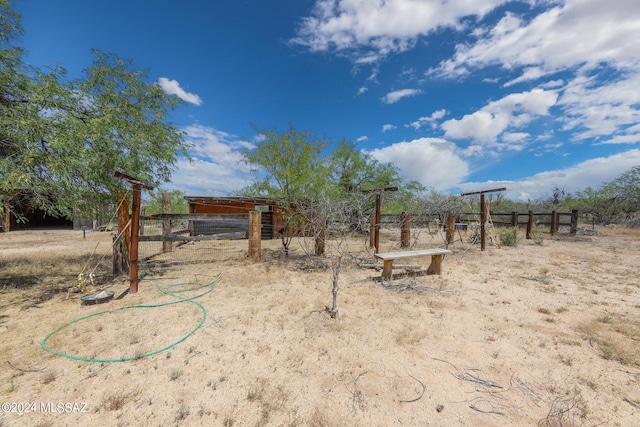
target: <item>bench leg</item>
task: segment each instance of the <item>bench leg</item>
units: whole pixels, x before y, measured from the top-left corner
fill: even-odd
[[[393,260],[384,260],[384,264],[382,274],[382,278],[388,280],[392,280],[392,268]]]
[[[430,266],[428,267],[427,272],[429,274],[435,274],[440,275],[441,273],[441,266],[443,258],[443,254],[438,254],[440,255],[432,255],[431,262]]]

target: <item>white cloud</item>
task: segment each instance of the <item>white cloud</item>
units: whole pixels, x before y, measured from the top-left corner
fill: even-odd
[[[245,141],[238,140],[235,136],[212,128],[195,124],[185,128],[187,142],[193,145],[190,154],[195,160],[191,163],[181,159],[177,164],[177,169],[172,175],[172,182],[173,186],[191,195],[216,196],[240,189],[251,182],[250,169],[243,161],[239,150],[245,148],[251,148],[251,144]]]
[[[555,105],[558,96],[556,92],[537,88],[526,92],[510,94],[496,101],[491,102],[481,109],[471,114],[466,115],[459,119],[451,119],[444,122],[441,127],[445,132],[446,137],[456,139],[463,139],[470,138],[476,141],[486,143],[495,142],[497,137],[511,127],[521,128],[527,125],[537,116],[543,116],[549,114],[549,108]],[[503,139],[504,142],[509,142],[509,138]]]
[[[558,102],[563,108],[566,113],[564,130],[578,130],[574,136],[574,140],[583,140],[589,138],[608,137],[608,141],[614,141],[631,143],[640,130],[634,126],[640,122],[640,90],[640,73],[623,74],[623,76],[604,85],[598,81],[595,77],[579,76],[569,82]]]
[[[554,187],[564,188],[569,192],[581,191],[588,187],[597,188],[602,184],[616,178],[633,167],[640,165],[640,150],[635,149],[606,157],[594,158],[564,169],[543,172],[517,181],[504,180],[480,182],[468,182],[455,186],[463,192],[469,192],[492,188],[507,187],[506,197],[513,199],[526,201],[528,198],[532,200],[543,199],[549,196]]]
[[[369,139],[368,137],[363,135],[363,136],[358,137],[356,140],[356,142],[363,142],[368,140]]]
[[[447,114],[447,110],[441,109],[434,112],[429,116],[424,116],[419,118],[415,121],[404,126],[407,127],[412,127],[416,130],[419,130],[423,125],[430,124],[432,128],[437,127],[437,121],[443,118]]]
[[[507,0],[418,1],[412,0],[317,0],[311,16],[303,19],[293,42],[307,47],[312,51],[336,51],[342,53],[353,51],[359,52],[352,56],[356,62],[375,62],[389,54],[406,51],[415,45],[417,38],[443,27],[459,27],[461,18],[474,15],[481,17]]]
[[[456,185],[469,174],[469,168],[466,162],[458,155],[456,145],[440,138],[421,138],[406,142],[399,142],[383,148],[375,149],[368,153],[381,162],[389,162],[395,165],[403,176],[409,179],[419,181],[424,185],[439,190],[447,189]]]
[[[396,126],[395,126],[391,124],[384,124],[382,128],[382,132],[386,132],[390,130],[396,129]]]
[[[162,77],[158,79],[158,83],[164,92],[170,95],[175,95],[179,98],[187,102],[198,106],[202,104],[201,98],[196,94],[189,93],[182,89],[178,81]]]
[[[367,92],[368,91],[368,87],[364,86],[362,87],[360,87],[357,92],[357,95],[361,95]]]
[[[508,69],[523,67],[525,72],[519,77],[510,84],[541,77],[561,70],[582,66],[583,70],[596,68],[605,63],[616,68],[634,69],[640,62],[640,39],[637,35],[640,31],[640,11],[636,0],[617,0],[613,3],[600,0],[563,0],[557,6],[546,10],[529,21],[509,12],[493,27],[482,33],[475,44],[457,45],[454,57],[441,63],[433,72],[450,77],[467,74],[471,68],[478,68],[496,64]]]
[[[524,142],[530,137],[530,133],[518,132],[514,132],[512,133],[504,133],[502,136],[502,140],[505,142],[513,144],[518,143]]]
[[[241,174],[233,168],[229,168],[209,160],[195,158],[192,163],[181,159],[177,163],[177,169],[172,175],[170,188],[181,190],[189,196],[222,196],[250,184],[250,179],[247,175]]]
[[[421,90],[417,89],[402,89],[387,93],[386,95],[381,98],[381,102],[388,104],[392,104],[397,102],[403,98],[417,95],[421,93]]]

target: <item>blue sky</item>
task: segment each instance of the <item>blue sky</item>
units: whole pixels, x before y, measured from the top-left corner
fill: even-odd
[[[507,186],[509,198],[526,200],[546,197],[555,186],[572,192],[603,183],[640,164],[640,4],[637,0],[293,0],[137,1],[21,0],[18,4],[25,33],[20,42],[28,52],[27,61],[39,67],[64,66],[73,78],[91,64],[93,47],[132,60],[168,93],[188,102],[171,117],[194,145],[192,164],[180,161],[169,185],[190,195],[225,195],[250,183],[252,179],[237,150],[250,147],[256,136],[251,124],[267,130],[287,131],[290,124],[335,143],[346,138],[379,160],[395,164],[403,176],[440,191],[455,193]]]

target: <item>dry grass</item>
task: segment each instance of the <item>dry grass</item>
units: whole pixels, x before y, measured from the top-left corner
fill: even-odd
[[[609,314],[605,314],[579,326],[578,330],[586,336],[592,346],[596,346],[600,349],[602,357],[607,360],[617,361],[625,365],[640,366],[640,324],[638,320],[632,321],[626,319],[613,317]]]
[[[125,407],[129,403],[135,402],[140,393],[138,390],[130,391],[125,391],[123,388],[118,390],[108,392],[104,395],[100,406],[109,411],[118,411]]]
[[[355,261],[372,257],[357,238],[350,243],[357,257],[343,267],[339,298],[340,320],[332,320],[323,308],[331,303],[331,251],[326,259],[308,258],[301,249],[306,242],[293,242],[290,257],[283,256],[279,241],[263,241],[264,261],[257,264],[241,258],[144,273],[163,286],[222,271],[224,276],[212,293],[197,300],[208,310],[205,324],[185,341],[154,357],[141,357],[183,337],[200,321],[203,312],[192,304],[178,304],[157,309],[118,310],[86,319],[51,337],[52,348],[92,357],[135,357],[131,362],[103,364],[73,361],[43,352],[39,341],[58,326],[90,313],[131,305],[163,303],[170,299],[156,291],[153,282],[142,280],[139,292],[97,307],[80,306],[78,293],[67,296],[66,288],[76,280],[78,266],[93,249],[99,234],[88,233],[87,241],[46,235],[42,239],[55,248],[53,256],[40,249],[26,252],[42,259],[50,277],[45,280],[21,280],[22,285],[1,287],[0,354],[14,366],[0,370],[0,397],[4,401],[39,400],[91,401],[90,413],[65,417],[65,423],[83,425],[257,425],[316,426],[419,425],[426,420],[439,425],[527,425],[558,426],[589,425],[634,425],[638,411],[621,397],[637,402],[640,377],[640,301],[633,273],[640,262],[640,236],[604,230],[590,240],[548,238],[542,246],[523,239],[513,248],[480,250],[458,239],[444,262],[442,276],[399,275],[390,286],[380,286],[378,270],[356,268]],[[398,249],[399,232],[386,230],[382,237],[382,251]],[[442,243],[441,236],[424,233],[420,246],[433,247]],[[103,277],[104,283],[119,294],[127,287],[127,282]],[[17,245],[19,234],[9,234],[11,245],[0,239],[0,253]],[[0,280],[21,275],[18,269],[0,267]],[[49,421],[41,413],[23,417],[32,426]],[[5,425],[22,425],[11,413],[0,418]],[[25,255],[7,254],[12,263]],[[36,238],[19,244],[36,245]],[[41,301],[31,298],[36,295],[48,296]]]

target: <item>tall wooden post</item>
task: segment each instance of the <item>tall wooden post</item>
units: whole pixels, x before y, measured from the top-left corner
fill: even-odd
[[[450,244],[454,242],[455,236],[455,222],[456,216],[454,213],[450,212],[447,214],[446,225],[446,240],[448,244]]]
[[[139,239],[140,221],[141,199],[141,189],[140,184],[133,184],[132,201],[132,214],[130,230],[131,230],[131,245],[129,258],[130,268],[130,293],[138,293],[138,247]]]
[[[485,228],[486,218],[486,208],[485,197],[484,193],[481,193],[480,198],[480,206],[481,212],[480,216],[481,236],[481,251],[485,251],[486,247],[486,232]]]
[[[129,250],[130,280],[130,284],[129,293],[137,293],[138,289],[138,253],[139,233],[140,223],[141,201],[141,189],[154,190],[152,187],[135,178],[118,171],[113,176],[126,180],[132,184],[132,204],[131,223],[129,228],[130,232],[122,235],[130,234],[131,241]]]
[[[498,189],[486,190],[475,192],[461,194],[461,196],[466,196],[471,195],[480,194],[480,211],[481,245],[481,250],[484,251],[486,247],[486,235],[485,224],[487,220],[488,214],[488,207],[485,201],[485,193],[502,191],[506,191],[506,188],[500,188]]]
[[[249,233],[248,237],[249,243],[249,258],[255,261],[261,261],[261,213],[257,211],[249,211]]]
[[[118,234],[120,238],[117,243],[118,245],[118,256],[120,265],[117,269],[118,273],[121,274],[125,271],[128,271],[128,261],[130,253],[131,244],[130,229],[128,229],[130,217],[127,193],[123,190],[119,190],[117,202],[118,209],[117,213],[118,217]]]
[[[578,215],[578,211],[577,209],[573,209],[571,215],[570,230],[570,234],[574,235],[577,233]]]
[[[195,222],[189,219],[188,224],[189,236],[195,236]],[[191,203],[189,203],[189,213],[191,214],[195,213],[195,204]]]
[[[379,240],[380,229],[381,215],[381,195],[379,192],[376,196],[375,218],[374,229],[374,253],[380,253]]]
[[[511,216],[511,226],[514,227],[518,227],[518,212],[516,211],[512,211]]]
[[[381,218],[381,197],[383,192],[391,191],[394,192],[399,189],[396,187],[388,187],[384,188],[380,188],[371,190],[366,190],[362,192],[369,193],[376,192],[376,199],[375,212],[373,218],[373,238],[370,237],[370,243],[374,248],[374,253],[378,253],[380,249],[379,246],[379,237]]]
[[[411,213],[406,212],[402,212],[400,217],[401,223],[401,247],[406,248],[410,247],[411,243],[411,234],[412,220]]]
[[[163,213],[167,214],[171,214],[171,197],[170,193],[163,193]],[[171,233],[171,226],[172,228],[171,220],[163,220],[162,228],[162,232],[163,236],[169,236]],[[167,240],[163,240],[163,251],[164,253],[172,251],[172,241]]]
[[[374,211],[370,216],[370,230],[369,228],[370,236],[369,235],[370,239],[369,247],[375,247],[375,218],[376,216]]]
[[[552,235],[556,234],[556,233],[558,229],[558,215],[557,211],[553,210],[551,214],[551,218],[550,233]]]
[[[533,227],[533,216],[534,218],[533,212],[534,211],[530,210],[528,212],[528,218],[526,234],[526,239],[531,239],[531,235]]]

